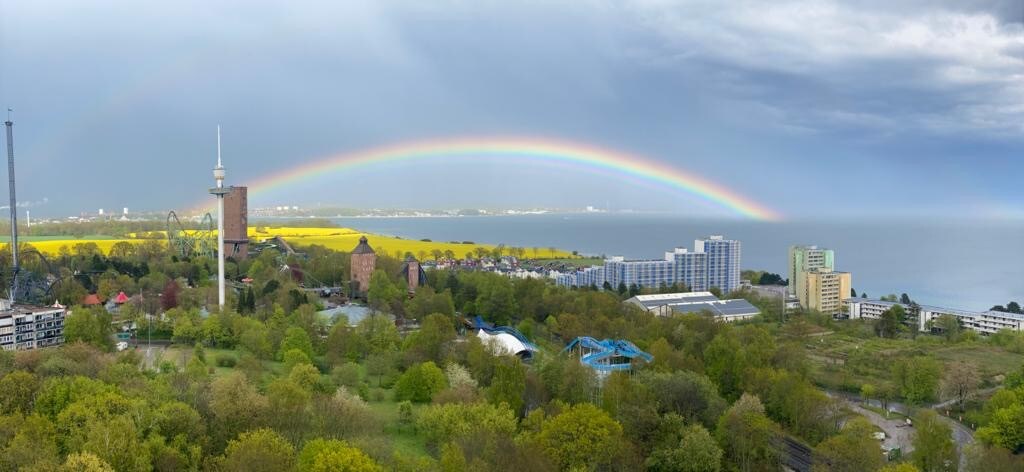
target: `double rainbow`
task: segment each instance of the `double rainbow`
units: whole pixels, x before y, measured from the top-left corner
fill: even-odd
[[[584,171],[608,173],[654,183],[699,197],[741,216],[762,221],[778,221],[783,217],[777,212],[721,185],[674,167],[634,155],[579,143],[533,138],[458,138],[411,142],[333,155],[260,178],[249,185],[249,195],[257,195],[324,174],[388,163],[459,157],[493,158],[568,165]],[[204,203],[200,208],[208,208],[210,204]]]

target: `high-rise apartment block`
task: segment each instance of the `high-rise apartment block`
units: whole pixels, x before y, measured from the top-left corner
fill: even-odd
[[[843,311],[843,301],[850,297],[852,283],[852,278],[850,273],[835,270],[834,250],[821,248],[814,246],[794,246],[789,249],[789,284],[790,290],[799,300],[803,308],[813,310],[832,315],[838,314]]]
[[[835,270],[834,263],[834,251],[830,249],[819,248],[818,246],[792,246],[789,250],[789,286],[794,294],[800,290],[798,287],[801,278],[800,274],[804,272],[808,272],[815,269],[822,269]]]
[[[843,308],[842,302],[850,297],[851,289],[851,274],[847,272],[837,272],[824,268],[820,268],[807,272],[803,272],[803,292],[798,292],[797,296],[805,308],[827,314],[834,315],[842,312]]]
[[[686,248],[678,248],[666,253],[663,259],[641,260],[628,260],[620,256],[607,259],[603,266],[595,266],[556,276],[556,283],[565,286],[595,286],[600,288],[606,283],[614,288],[624,285],[651,288],[681,284],[693,291],[705,291],[714,287],[726,294],[740,287],[740,267],[741,245],[739,241],[726,239],[721,236],[712,236],[705,239],[696,240],[692,251]]]

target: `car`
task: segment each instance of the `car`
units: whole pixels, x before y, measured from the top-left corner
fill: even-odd
[[[117,351],[122,351],[127,349],[128,347],[128,343],[123,341],[116,343],[116,347]]]

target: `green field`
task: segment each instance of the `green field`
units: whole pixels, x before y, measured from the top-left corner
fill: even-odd
[[[915,339],[908,338],[890,339],[867,336],[871,324],[852,321],[845,322],[842,331],[806,339],[804,343],[812,363],[812,377],[815,383],[832,390],[856,391],[866,382],[881,388],[891,387],[893,365],[897,360],[922,356],[931,357],[944,365],[956,361],[963,361],[975,367],[983,383],[990,385],[996,383],[995,377],[1019,368],[1024,356],[993,345],[982,339],[950,343],[939,337],[930,335],[920,335]]]

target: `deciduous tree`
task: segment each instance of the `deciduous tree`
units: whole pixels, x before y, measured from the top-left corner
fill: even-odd
[[[914,449],[912,456],[912,462],[923,472],[933,472],[958,470],[958,455],[955,445],[952,440],[952,428],[932,410],[924,410],[915,418],[914,427],[916,434],[912,442]]]

